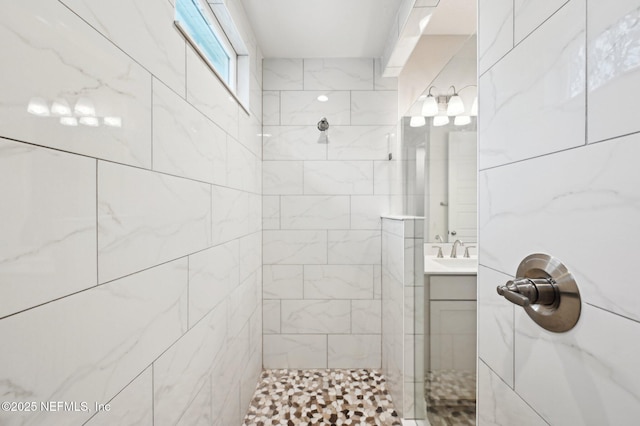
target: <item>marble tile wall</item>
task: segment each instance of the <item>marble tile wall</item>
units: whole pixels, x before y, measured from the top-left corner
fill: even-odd
[[[640,11],[640,1],[626,0],[609,5],[593,0],[579,0],[540,2],[520,0],[486,1],[479,4],[480,75],[479,156],[479,223],[481,240],[479,256],[478,295],[479,364],[479,425],[544,424],[634,424],[640,414],[640,368],[634,358],[640,350],[640,292],[634,282],[631,266],[636,262],[635,242],[640,236],[637,222],[639,133],[638,122],[632,117],[640,83],[640,63],[636,52],[640,37],[636,24]],[[575,328],[563,334],[550,333],[537,326],[522,310],[497,296],[494,288],[512,277],[523,257],[536,252],[550,253],[564,262],[576,278],[582,297],[581,317]]]
[[[388,163],[388,154],[395,144],[397,113],[397,86],[375,73],[375,60],[360,59],[265,59],[263,63],[263,223],[263,298],[264,368],[381,368],[381,215],[388,212],[391,197],[388,168],[378,165]],[[330,122],[329,144],[318,144],[319,132],[315,126],[323,116]],[[328,102],[318,102],[318,95],[328,96]]]
[[[145,0],[106,2],[76,0],[15,2],[2,0],[3,78],[0,84],[0,205],[2,242],[0,246],[0,335],[5,349],[0,353],[0,392],[6,402],[36,402],[37,411],[0,411],[0,424],[92,425],[241,424],[262,366],[262,138],[262,56],[249,26],[239,25],[251,56],[251,101],[249,114],[237,104],[173,25],[172,2]],[[99,126],[63,126],[56,112],[79,105],[95,109]],[[309,220],[294,209],[283,210],[304,229]],[[72,406],[43,409],[40,403],[63,401]],[[239,8],[230,7],[233,18],[246,24]],[[345,205],[344,199],[327,199],[328,205]],[[110,411],[97,411],[94,404],[110,404]],[[372,279],[372,271],[351,271]],[[347,312],[347,307],[337,306],[335,312]],[[276,284],[269,291],[283,291]],[[363,316],[368,307],[358,307]]]

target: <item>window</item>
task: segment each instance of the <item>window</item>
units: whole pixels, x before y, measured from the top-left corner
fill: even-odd
[[[247,50],[224,4],[209,5],[199,0],[175,0],[175,24],[184,35],[188,41],[205,61],[245,110],[248,112],[249,72]]]

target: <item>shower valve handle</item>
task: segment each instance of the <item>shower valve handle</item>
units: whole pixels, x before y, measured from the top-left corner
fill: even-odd
[[[545,278],[538,278],[534,279],[528,278],[516,278],[518,279],[508,281],[505,285],[497,287],[497,292],[508,300],[517,305],[524,307],[534,304],[553,305],[556,300],[556,290],[552,280]]]

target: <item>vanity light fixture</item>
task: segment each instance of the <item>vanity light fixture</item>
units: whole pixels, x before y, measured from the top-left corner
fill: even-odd
[[[453,95],[449,98],[447,108],[447,116],[455,116],[464,113],[465,109],[464,104],[461,98],[455,88],[455,86],[450,86],[453,90]]]
[[[35,97],[30,99],[27,110],[31,114],[40,117],[50,117],[50,111],[47,102],[43,98]]]
[[[438,114],[438,102],[436,98],[431,94],[431,90],[435,87],[433,86],[429,87],[429,92],[427,96],[424,100],[421,113],[422,113],[422,116],[432,117]]]
[[[71,116],[71,109],[68,103],[64,98],[58,98],[53,101],[51,108],[51,114],[58,116]]]
[[[66,116],[62,116],[64,117],[60,117],[60,123],[61,125],[74,127],[78,126],[78,121],[76,117]]]
[[[467,125],[471,123],[471,117],[466,115],[459,115],[454,117],[454,125],[457,126],[462,126]]]
[[[410,127],[420,127],[425,126],[426,122],[426,120],[424,116],[412,116],[409,123]]]
[[[95,118],[96,114],[95,108],[92,101],[87,98],[79,98],[74,107],[74,113],[79,116],[86,116]]]
[[[449,117],[445,115],[439,115],[434,117],[433,118],[433,125],[436,127],[438,127],[446,125],[449,123]]]
[[[89,127],[98,127],[99,125],[99,121],[97,117],[84,116],[79,118],[79,123]]]

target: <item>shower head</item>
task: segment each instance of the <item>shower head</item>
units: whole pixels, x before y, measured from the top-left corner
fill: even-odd
[[[319,131],[320,129],[321,134],[317,142],[320,144],[327,144],[329,143],[326,131],[327,131],[329,127],[329,123],[325,116],[318,122],[317,127]]]
[[[325,116],[318,122],[317,127],[319,131],[323,132],[329,129],[329,123]]]

